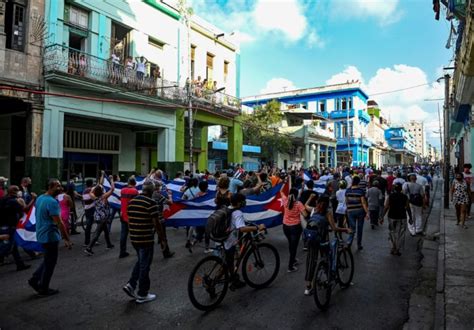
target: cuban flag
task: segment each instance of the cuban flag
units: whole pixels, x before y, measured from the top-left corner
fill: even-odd
[[[319,180],[313,180],[314,184],[314,191],[318,193],[318,194],[322,194],[325,192],[328,179],[328,176],[321,176]],[[307,171],[306,170],[302,172],[302,177],[305,183],[313,179],[312,178],[311,174]]]
[[[168,226],[178,227],[183,226],[204,226],[208,218],[215,210],[216,206],[214,202],[216,191],[209,191],[206,195],[189,201],[183,200],[176,201],[164,211],[165,223]],[[264,224],[268,228],[280,225],[282,222],[284,210],[280,191],[283,184],[279,184],[271,189],[258,195],[248,196],[246,206],[242,211],[244,215],[245,220],[257,224]]]
[[[35,208],[34,206],[30,208],[29,212],[24,214],[22,218],[19,220],[16,231],[15,238],[17,245],[27,250],[35,251],[39,252],[43,251],[42,245],[37,242],[36,233],[36,225]]]

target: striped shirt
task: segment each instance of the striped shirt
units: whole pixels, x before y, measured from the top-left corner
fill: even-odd
[[[362,199],[365,195],[365,193],[362,189],[358,188],[353,188],[355,189],[349,188],[351,189],[347,189],[345,194],[347,203],[347,212],[349,212],[363,210]]]
[[[158,204],[152,199],[143,195],[138,195],[129,202],[127,211],[129,220],[129,228],[130,238],[133,246],[137,248],[142,247],[149,247],[154,245],[154,231],[155,227],[152,219],[158,217]]]

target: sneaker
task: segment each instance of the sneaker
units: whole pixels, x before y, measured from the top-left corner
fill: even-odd
[[[233,281],[229,288],[232,291],[234,291],[238,289],[242,288],[246,286],[246,283],[238,279],[234,281]]]
[[[149,293],[145,296],[137,296],[136,303],[141,304],[148,302],[150,302],[156,299],[156,294],[153,294]]]
[[[84,251],[84,253],[88,255],[88,256],[92,256],[94,253],[90,248],[86,248]]]
[[[124,258],[129,256],[130,254],[127,252],[123,252],[125,253],[121,253],[119,256],[119,258]]]
[[[17,267],[16,271],[20,271],[28,269],[32,266],[30,265],[22,264],[24,265],[18,266]]]
[[[107,250],[115,248],[114,247],[114,245],[110,245],[106,247]]]
[[[39,296],[49,296],[54,295],[60,292],[58,291],[60,290],[52,289],[49,289],[45,290],[41,290],[38,292]]]
[[[299,269],[298,268],[294,266],[290,268],[288,268],[287,272],[290,273],[295,272]]]
[[[131,283],[128,283],[122,288],[125,293],[130,297],[134,299],[136,299],[138,298],[135,292],[135,289],[129,284]]]
[[[213,251],[214,250],[210,248],[206,248],[204,251],[205,254],[212,253]]]
[[[32,278],[31,277],[28,281],[28,283],[30,286],[31,287],[38,293],[40,292],[39,283],[37,282]]]
[[[175,255],[175,252],[169,252],[165,254],[162,256],[166,259],[171,258]]]
[[[304,292],[304,295],[307,296],[311,296],[313,293],[315,291],[311,288],[306,288]]]

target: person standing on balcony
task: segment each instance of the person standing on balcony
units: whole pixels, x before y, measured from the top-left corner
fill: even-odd
[[[201,76],[198,76],[197,80],[192,82],[195,88],[194,92],[197,97],[201,97],[202,95],[202,87]]]
[[[84,54],[81,54],[79,58],[79,74],[82,78],[83,77],[85,76],[85,72],[87,68],[87,62],[86,58]]]
[[[146,70],[146,65],[148,62],[148,60],[143,56],[139,57],[136,57],[137,63],[136,68],[137,74],[137,78],[139,82],[142,82],[144,78]]]
[[[123,83],[128,84],[130,84],[132,79],[132,74],[134,70],[135,66],[135,62],[134,62],[132,57],[130,56],[128,56],[125,62],[125,76],[123,80]]]
[[[117,84],[119,82],[120,72],[120,56],[115,53],[117,52],[114,51],[111,56],[112,66],[112,82],[113,84]]]

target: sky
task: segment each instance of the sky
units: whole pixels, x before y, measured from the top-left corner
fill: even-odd
[[[226,32],[240,44],[241,64],[241,97],[262,93],[320,86],[354,80],[361,81],[363,89],[380,105],[384,114],[395,124],[403,123],[411,119],[424,121],[427,140],[439,148],[439,135],[432,132],[439,129],[437,109],[439,104],[442,110],[442,101],[424,101],[428,99],[443,99],[444,91],[443,81],[437,84],[436,80],[444,74],[443,67],[451,66],[454,51],[445,47],[449,37],[450,23],[444,19],[444,12],[439,21],[435,21],[431,1],[425,0],[207,0],[188,0],[195,13]],[[424,85],[395,93],[382,93]]]

